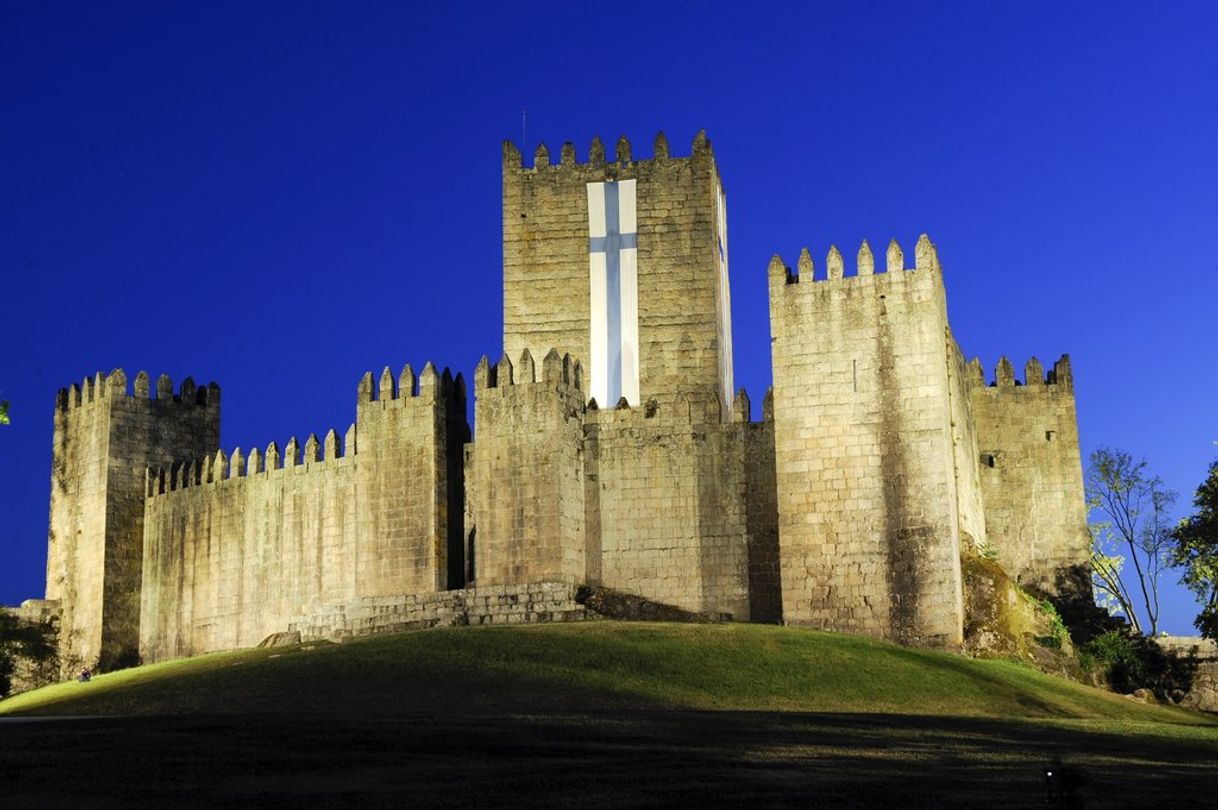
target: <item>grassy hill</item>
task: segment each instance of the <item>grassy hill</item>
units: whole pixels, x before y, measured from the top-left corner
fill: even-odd
[[[547,711],[598,708],[672,708],[747,711],[854,712],[995,717],[1100,719],[1202,725],[1212,721],[1195,713],[1146,705],[1003,661],[988,661],[906,648],[852,636],[746,624],[700,625],[601,623],[445,629],[372,638],[345,645],[315,644],[217,654],[102,675],[87,684],[62,683],[0,702],[0,713],[113,715],[301,711],[347,714],[430,711]]]
[[[597,623],[496,628],[452,628],[368,639],[345,645],[316,644],[210,655],[99,676],[89,684],[63,683],[0,702],[0,772],[4,753],[22,758],[5,783],[12,806],[46,806],[47,793],[96,806],[142,806],[121,788],[137,784],[150,805],[207,806],[236,797],[243,805],[398,806],[407,793],[416,806],[626,807],[872,805],[927,806],[1044,805],[1047,767],[1078,774],[1071,790],[1091,807],[1206,801],[1218,761],[1218,726],[1214,718],[1166,707],[1149,706],[1012,664],[920,651],[854,637],[775,626]],[[38,724],[20,719],[36,715],[92,717]],[[65,766],[78,777],[65,783]]]

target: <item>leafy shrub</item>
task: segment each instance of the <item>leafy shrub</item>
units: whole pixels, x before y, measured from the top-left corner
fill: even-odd
[[[1079,650],[1085,658],[1103,666],[1110,684],[1117,692],[1128,693],[1140,688],[1149,688],[1161,699],[1178,690],[1188,692],[1196,667],[1195,656],[1183,657],[1167,653],[1150,639],[1130,632],[1126,628],[1104,632],[1089,641]]]

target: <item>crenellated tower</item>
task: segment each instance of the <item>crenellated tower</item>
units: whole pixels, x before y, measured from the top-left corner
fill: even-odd
[[[107,376],[99,374],[59,392],[55,417],[46,598],[61,602],[60,648],[63,671],[71,673],[83,665],[111,667],[134,662],[138,657],[146,469],[214,454],[219,449],[220,388],[214,383],[200,388],[188,377],[175,394],[171,379],[164,374],[156,381],[154,397],[147,373],[139,372],[130,391],[124,371],[116,370]]]
[[[356,520],[360,522],[355,576],[360,593],[368,595],[435,591],[464,586],[464,546],[462,538],[463,448],[470,437],[466,414],[466,389],[462,375],[453,376],[447,367],[441,372],[429,361],[417,375],[409,364],[396,376],[386,366],[376,386],[370,371],[359,383],[357,401],[358,449]]]
[[[519,150],[509,141],[503,147],[504,348],[510,358],[518,358],[525,349],[540,358],[553,346],[585,362],[587,393],[603,407],[613,407],[622,396],[633,406],[650,399],[671,400],[679,394],[719,400],[728,407],[734,397],[726,229],[726,201],[710,142],[703,131],[695,138],[690,157],[671,157],[663,132],[656,137],[653,158],[635,159],[628,139],[619,138],[611,161],[599,137],[592,142],[586,163],[577,162],[574,145],[564,143],[558,163],[552,163],[545,144],[537,147],[531,167],[524,167]]]
[[[1002,566],[1021,584],[1047,594],[1072,597],[1079,588],[1089,588],[1088,564],[1090,548],[1070,356],[1064,354],[1047,372],[1035,356],[1025,363],[1023,381],[1017,380],[1013,363],[1002,357],[988,386],[978,358],[969,363],[969,391],[975,417],[988,541]]]
[[[475,417],[476,445],[467,451],[470,500],[469,508],[477,531],[474,549],[474,578],[479,586],[548,581],[574,583],[587,582],[589,560],[585,529],[583,423],[584,410],[583,371],[581,364],[551,348],[538,368],[530,350],[524,349],[515,365],[506,354],[493,366],[484,356],[475,371]]]
[[[934,245],[925,234],[917,241],[914,268],[906,268],[903,253],[894,240],[887,250],[886,272],[876,274],[873,256],[866,241],[859,250],[856,273],[847,277],[842,255],[835,246],[828,251],[826,277],[817,280],[812,257],[805,248],[794,273],[775,255],[769,269],[774,386],[775,449],[784,619],[789,622],[883,637],[910,644],[951,647],[961,644],[963,615],[960,566],[961,522],[952,417],[951,346],[941,268]]]

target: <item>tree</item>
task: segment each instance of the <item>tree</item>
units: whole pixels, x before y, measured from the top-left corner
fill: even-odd
[[[1210,465],[1208,476],[1196,490],[1193,501],[1196,512],[1179,523],[1173,533],[1173,562],[1184,569],[1182,581],[1197,597],[1203,608],[1194,623],[1204,637],[1218,640],[1218,459]]]
[[[1137,633],[1157,634],[1159,613],[1159,581],[1162,571],[1173,564],[1173,530],[1169,514],[1177,494],[1165,488],[1160,478],[1151,475],[1146,460],[1135,461],[1128,452],[1101,447],[1091,454],[1085,483],[1088,508],[1102,516],[1100,520],[1091,524],[1093,582],[1099,603],[1125,616]]]
[[[0,609],[0,698],[6,697],[10,693],[12,686],[12,677],[15,671],[17,658],[22,657],[39,664],[47,663],[56,655],[55,630],[53,624],[30,623],[3,609]]]
[[[9,414],[8,416],[9,408],[9,401],[0,401],[0,425],[6,425],[10,424]]]

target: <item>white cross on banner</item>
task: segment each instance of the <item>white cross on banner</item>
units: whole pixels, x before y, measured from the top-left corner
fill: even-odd
[[[726,205],[722,186],[717,184],[717,219],[719,310],[718,326],[719,330],[721,394],[724,406],[724,417],[727,418],[734,399],[733,360],[731,318],[731,305],[728,267],[727,244]]]
[[[639,404],[638,333],[638,297],[636,180],[588,183],[590,290],[590,393],[601,407],[614,407],[623,395],[632,406]]]

